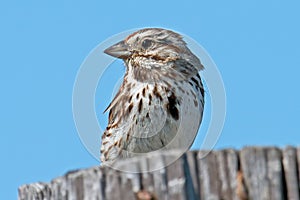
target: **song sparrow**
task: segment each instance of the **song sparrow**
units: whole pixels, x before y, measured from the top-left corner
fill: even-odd
[[[107,54],[124,60],[126,67],[126,73],[122,85],[114,98],[106,110],[109,110],[109,120],[108,125],[102,137],[101,154],[101,162],[113,161],[120,157],[129,157],[141,153],[146,153],[158,150],[172,149],[176,148],[181,149],[186,149],[190,147],[196,135],[202,119],[204,103],[204,89],[198,71],[204,69],[199,59],[190,51],[180,35],[172,31],[159,28],[146,28],[138,31],[130,35],[124,40],[110,47],[104,51]]]

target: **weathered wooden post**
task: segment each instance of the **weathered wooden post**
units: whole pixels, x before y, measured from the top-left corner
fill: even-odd
[[[125,200],[138,199],[179,200],[183,199],[190,200],[198,199],[205,200],[278,200],[286,199],[293,200],[299,200],[299,190],[300,152],[300,148],[289,147],[282,149],[274,147],[248,147],[238,151],[232,149],[228,149],[208,152],[206,151],[192,151],[188,152],[171,164],[164,168],[151,172],[147,172],[147,168],[155,166],[153,165],[161,166],[172,156],[172,152],[167,152],[149,157],[142,157],[123,160],[118,163],[123,169],[135,169],[137,170],[144,169],[142,173],[130,173],[122,172],[106,167],[97,167],[69,172],[63,176],[54,179],[49,183],[35,183],[24,185],[19,188],[19,200],[100,200],[121,199]]]

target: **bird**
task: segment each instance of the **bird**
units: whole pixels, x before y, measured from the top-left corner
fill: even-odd
[[[162,28],[143,28],[129,35],[123,40],[105,49],[104,53],[116,58],[123,60],[126,69],[121,86],[105,111],[109,111],[108,120],[108,124],[101,138],[100,157],[101,162],[105,164],[112,163],[119,159],[148,154],[152,152],[174,149],[189,149],[193,142],[200,126],[202,120],[204,107],[204,90],[202,81],[198,71],[205,69],[199,58],[190,50],[182,35],[173,31]]]

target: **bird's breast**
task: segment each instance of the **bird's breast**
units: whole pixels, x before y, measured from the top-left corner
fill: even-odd
[[[127,134],[128,141],[125,143],[124,148],[129,152],[144,153],[166,148],[189,148],[193,141],[196,135],[202,118],[203,106],[201,103],[201,94],[190,84],[186,82],[179,82],[175,84],[171,82],[150,84],[143,83],[132,89],[134,104],[135,105],[129,118]]]

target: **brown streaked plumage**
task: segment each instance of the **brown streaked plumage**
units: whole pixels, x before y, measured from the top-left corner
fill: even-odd
[[[204,92],[201,80],[198,71],[204,69],[199,59],[189,50],[181,35],[169,30],[157,28],[146,28],[138,31],[130,35],[124,40],[106,49],[105,53],[124,60],[126,67],[126,71],[123,82],[118,92],[106,110],[109,110],[109,120],[108,125],[102,137],[101,154],[101,160],[103,163],[114,161],[118,158],[129,157],[142,153],[147,153],[158,150],[179,148],[181,149],[190,147],[195,137],[201,122],[202,118],[204,103]]]

